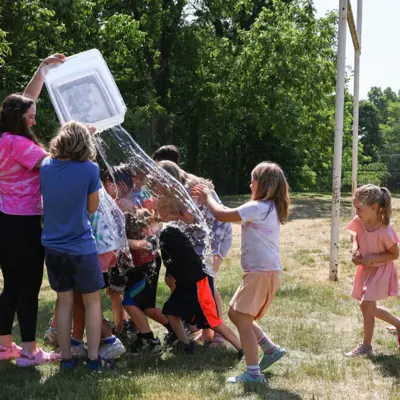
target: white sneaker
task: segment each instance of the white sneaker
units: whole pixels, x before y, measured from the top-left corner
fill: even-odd
[[[86,351],[83,341],[81,344],[77,345],[71,345],[71,353],[73,357],[78,358],[85,358],[86,356]]]
[[[101,344],[100,348],[99,349],[99,356],[104,359],[107,360],[111,360],[115,359],[119,357],[126,352],[126,349],[122,343],[118,338],[115,338],[115,341],[112,343],[107,343]]]

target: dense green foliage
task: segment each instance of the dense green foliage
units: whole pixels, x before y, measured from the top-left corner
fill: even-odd
[[[360,107],[359,132],[363,153],[360,159],[359,178],[360,183],[370,182],[378,184],[384,184],[397,191],[400,189],[400,145],[399,141],[400,129],[400,97],[390,88],[383,89],[376,87],[372,87],[368,94],[368,99],[360,102]]]
[[[316,18],[312,0],[76,0],[0,0],[0,96],[22,90],[41,59],[57,51],[69,55],[92,48],[98,48],[106,59],[128,108],[124,126],[149,154],[160,145],[170,143],[178,145],[183,153],[184,167],[190,171],[214,179],[220,193],[247,191],[250,170],[258,162],[266,159],[280,163],[286,172],[293,189],[330,188],[334,124],[334,97],[336,73],[336,15],[332,13],[323,18]],[[384,102],[375,92],[374,99],[361,104],[366,133],[363,137],[360,155],[363,163],[386,163],[378,153],[384,144],[380,126],[390,120],[390,112],[386,102],[394,100],[386,92]],[[40,98],[37,133],[44,140],[48,140],[57,128],[57,119],[46,94]],[[347,96],[344,147],[344,169],[351,161],[351,99]]]

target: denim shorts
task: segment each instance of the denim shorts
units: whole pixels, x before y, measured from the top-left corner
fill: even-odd
[[[95,292],[104,287],[104,280],[100,264],[97,253],[79,256],[62,253],[52,250],[46,248],[45,255],[45,262],[47,269],[50,286],[55,292],[65,292],[73,289],[82,294],[87,294]]]

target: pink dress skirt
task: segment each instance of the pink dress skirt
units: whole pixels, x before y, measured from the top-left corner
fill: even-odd
[[[352,297],[358,300],[371,301],[376,301],[385,299],[391,296],[398,296],[398,273],[394,262],[390,262],[377,267],[366,267],[362,265],[358,265],[356,275],[353,284],[353,288]]]

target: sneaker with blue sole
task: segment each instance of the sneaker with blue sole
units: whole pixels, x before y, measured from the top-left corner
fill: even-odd
[[[261,371],[263,371],[269,367],[284,356],[287,352],[287,350],[286,349],[282,349],[281,347],[277,345],[271,353],[264,353],[264,354],[259,364],[260,370]]]
[[[265,378],[262,374],[261,376],[256,378],[252,376],[245,371],[245,372],[240,375],[233,377],[229,377],[227,380],[228,383],[254,383],[265,384],[266,382]]]

